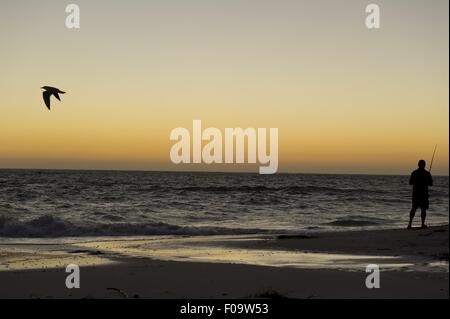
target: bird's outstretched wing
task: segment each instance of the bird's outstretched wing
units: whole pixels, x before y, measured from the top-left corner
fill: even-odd
[[[50,111],[50,99],[51,93],[47,91],[44,91],[43,93],[43,97],[45,104]]]
[[[58,92],[56,92],[52,94],[59,100],[60,101],[61,101],[59,96]]]

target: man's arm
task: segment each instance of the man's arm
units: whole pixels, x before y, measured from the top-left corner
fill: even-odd
[[[433,186],[433,181],[432,176],[429,172],[428,185],[429,186]]]
[[[409,185],[414,185],[414,172],[413,172],[410,177],[409,181]]]

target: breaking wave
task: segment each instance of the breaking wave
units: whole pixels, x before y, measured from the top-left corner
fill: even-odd
[[[374,218],[370,218],[362,216],[351,216],[343,218],[327,223],[325,223],[325,225],[342,227],[356,227],[373,226],[377,226],[383,224],[383,219]]]
[[[16,238],[27,237],[42,238],[73,237],[90,236],[94,237],[101,236],[129,236],[162,235],[231,235],[248,234],[267,233],[267,230],[238,228],[212,227],[200,227],[180,226],[163,223],[128,223],[124,222],[120,223],[91,223],[83,225],[63,220],[50,215],[45,215],[35,219],[24,221],[4,216],[0,216],[0,237],[7,237]]]

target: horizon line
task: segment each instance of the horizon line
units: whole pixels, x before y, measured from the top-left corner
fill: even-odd
[[[243,174],[262,175],[257,172],[241,171],[211,171],[191,170],[193,171],[185,170],[162,170],[140,169],[106,169],[72,168],[6,168],[0,167],[0,171],[5,170],[18,170],[47,171],[74,171],[97,172],[136,172],[159,173],[189,173],[222,174]],[[290,174],[295,175],[331,175],[376,176],[409,176],[409,174],[399,174],[377,173],[348,173],[304,172],[285,171],[283,172],[278,172],[270,175]],[[450,177],[450,175],[433,175],[436,177]]]

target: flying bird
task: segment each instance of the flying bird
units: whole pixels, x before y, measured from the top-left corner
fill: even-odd
[[[52,95],[56,97],[59,101],[61,101],[59,95],[60,94],[64,94],[67,92],[64,92],[56,88],[48,86],[43,86],[45,87],[41,87],[41,89],[44,89],[43,96],[43,97],[45,104],[50,111],[50,98]]]

